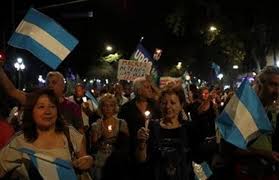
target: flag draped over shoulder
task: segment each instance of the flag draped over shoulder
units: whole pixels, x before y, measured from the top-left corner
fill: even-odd
[[[29,51],[41,60],[55,70],[59,65],[75,47],[78,43],[78,40],[70,34],[61,26],[52,19],[48,17],[40,12],[32,8],[30,8],[25,16],[18,26],[8,42],[9,45],[19,48],[25,49]]]
[[[33,150],[26,148],[21,148],[17,150],[28,155],[33,164],[37,169],[43,179],[60,180],[65,180],[63,179],[72,180],[77,180],[77,177],[70,161],[68,161],[51,157],[44,154],[34,152]]]
[[[239,88],[235,94],[230,100],[226,106],[224,110],[216,119],[217,125],[224,139],[228,142],[238,147],[243,149],[247,149],[247,146],[251,141],[256,139],[259,135],[263,134],[267,134],[272,132],[272,127],[270,122],[267,116],[263,106],[260,100],[250,85],[248,79],[245,79],[242,83]]]

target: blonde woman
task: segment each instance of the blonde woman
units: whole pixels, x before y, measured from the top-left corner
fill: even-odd
[[[127,137],[129,135],[126,121],[117,118],[116,116],[118,112],[118,106],[116,98],[110,93],[106,93],[100,98],[99,105],[99,112],[102,118],[98,120],[92,124],[92,146],[95,151],[96,165],[96,179],[100,179],[104,177],[102,177],[102,169],[106,164],[107,159],[111,156],[116,147],[121,145],[117,144],[119,139],[123,135]],[[110,172],[105,174],[111,174]]]

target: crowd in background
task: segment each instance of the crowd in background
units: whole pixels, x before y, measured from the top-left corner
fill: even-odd
[[[258,138],[248,151],[240,149],[225,141],[218,130],[215,120],[235,93],[232,89],[223,89],[223,87],[198,87],[193,84],[189,85],[186,91],[182,86],[182,82],[170,83],[159,89],[148,76],[136,79],[131,87],[118,83],[114,84],[111,89],[96,89],[92,94],[98,101],[98,108],[86,93],[87,89],[82,83],[77,83],[74,88],[74,94],[65,98],[65,87],[63,75],[58,72],[49,72],[47,76],[47,89],[38,89],[28,93],[16,89],[0,66],[0,86],[5,92],[9,98],[1,100],[0,113],[0,177],[26,179],[33,177],[51,179],[47,172],[33,172],[30,167],[20,160],[29,158],[16,148],[29,148],[36,152],[71,161],[80,179],[95,179],[99,180],[112,179],[119,179],[186,180],[195,178],[192,162],[198,163],[207,162],[213,173],[209,179],[279,179],[279,171],[278,167],[279,155],[278,123],[279,71],[277,67],[269,66],[262,70],[252,85],[265,108],[268,116],[273,126],[273,133],[268,136]],[[15,107],[8,106],[11,97],[17,102]]]

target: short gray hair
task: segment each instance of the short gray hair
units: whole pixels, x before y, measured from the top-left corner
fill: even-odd
[[[257,78],[257,82],[258,81],[261,83],[265,83],[267,81],[268,77],[269,76],[273,74],[275,75],[279,75],[279,68],[275,66],[266,66],[266,67],[262,69],[262,71],[258,74]]]
[[[138,95],[138,91],[143,85],[143,84],[147,79],[144,77],[140,77],[136,78],[133,82],[133,90],[136,95]]]
[[[48,73],[46,77],[46,79],[47,81],[50,77],[55,76],[59,77],[64,83],[64,77],[60,72],[56,71],[52,71],[48,72]]]

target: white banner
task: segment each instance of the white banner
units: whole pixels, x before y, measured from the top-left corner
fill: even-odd
[[[166,76],[162,77],[160,77],[160,88],[162,88],[166,86],[170,83],[172,83],[177,84],[180,80],[181,82],[181,78]]]

